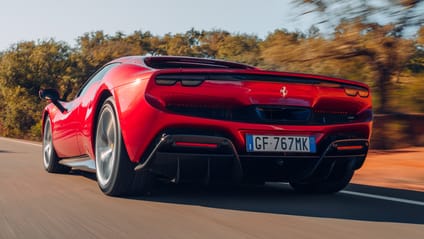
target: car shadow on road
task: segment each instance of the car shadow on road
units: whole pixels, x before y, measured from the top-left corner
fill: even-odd
[[[157,202],[198,206],[213,208],[253,212],[300,216],[367,221],[419,224],[424,224],[424,206],[414,205],[403,203],[351,195],[342,192],[328,195],[316,195],[297,193],[286,183],[268,183],[264,186],[243,185],[237,188],[214,188],[198,185],[177,185],[170,183],[157,183],[150,194],[145,196],[133,196],[123,197],[129,200],[137,200]],[[424,201],[424,193],[421,192],[355,184],[351,184],[345,189],[351,191],[419,201]],[[79,176],[95,181],[97,175],[76,170],[71,172],[72,175]]]
[[[424,207],[422,206],[371,198],[350,195],[345,193],[338,193],[330,195],[311,195],[298,193],[292,190],[288,184],[276,183],[260,186],[244,186],[235,190],[213,190],[202,187],[182,185],[162,184],[153,191],[151,195],[139,197],[128,197],[128,199],[200,206],[214,208],[244,211],[266,213],[301,216],[369,221],[420,224],[424,224]],[[405,190],[399,190],[360,185],[351,185],[346,189],[365,192],[384,193],[379,195],[393,196],[400,195],[402,196],[409,195],[414,198],[423,198],[424,193]]]

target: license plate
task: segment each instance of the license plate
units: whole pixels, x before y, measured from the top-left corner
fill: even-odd
[[[248,152],[296,152],[315,153],[316,151],[315,137],[309,136],[282,136],[260,135],[256,135],[246,134],[246,147]]]

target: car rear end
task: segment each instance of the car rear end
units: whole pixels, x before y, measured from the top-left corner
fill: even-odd
[[[262,182],[266,181],[317,182],[326,180],[340,165],[355,170],[361,167],[367,154],[372,123],[371,99],[369,89],[365,84],[344,80],[319,76],[291,73],[271,72],[234,66],[235,67],[193,67],[177,69],[162,69],[154,71],[147,81],[144,89],[145,103],[150,106],[140,116],[144,119],[135,120],[132,132],[126,134],[134,138],[143,135],[143,143],[139,143],[136,151],[132,152],[133,160],[139,162],[136,170],[150,170],[160,176],[176,182],[194,181],[207,183],[220,182]]]

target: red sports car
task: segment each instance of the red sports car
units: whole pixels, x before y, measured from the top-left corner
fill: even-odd
[[[58,91],[51,89],[40,90],[40,97],[50,101],[43,113],[43,160],[45,169],[51,173],[67,172],[73,168],[96,172],[99,187],[106,195],[120,195],[146,192],[153,179],[158,178],[175,182],[201,182],[207,184],[263,183],[267,181],[287,181],[294,189],[302,192],[331,193],[341,190],[348,184],[356,169],[361,167],[367,154],[372,124],[372,108],[369,87],[362,83],[316,75],[267,71],[243,64],[216,60],[185,57],[151,57],[133,56],[117,59],[105,65],[89,78],[72,101],[66,102],[60,100]]]

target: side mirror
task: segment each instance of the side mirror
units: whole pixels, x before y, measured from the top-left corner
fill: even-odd
[[[41,99],[54,101],[58,101],[60,97],[59,94],[59,92],[55,89],[40,89],[39,92],[39,96]]]
[[[40,89],[39,92],[39,97],[42,99],[51,101],[61,112],[62,113],[66,112],[67,111],[59,101],[60,95],[59,97],[59,92],[55,89]]]

